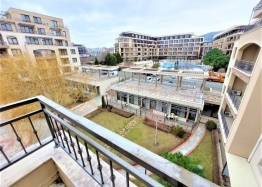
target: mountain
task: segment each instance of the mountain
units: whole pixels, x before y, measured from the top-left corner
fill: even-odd
[[[204,41],[207,42],[212,42],[213,40],[214,35],[218,34],[219,32],[223,32],[221,31],[213,31],[215,32],[210,32],[200,36],[200,37],[204,37]]]

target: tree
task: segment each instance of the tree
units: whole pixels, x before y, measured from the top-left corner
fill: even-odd
[[[154,64],[153,64],[152,68],[156,68],[156,69],[160,67],[160,63],[156,63]]]
[[[161,156],[177,165],[186,169],[193,173],[194,173],[204,178],[205,178],[204,170],[197,166],[201,163],[199,162],[201,161],[193,159],[188,157],[189,156],[184,156],[182,153],[178,152],[171,154],[173,153],[168,153],[168,151],[164,151]],[[159,177],[158,180],[160,183],[167,187],[174,187],[171,184],[163,180],[163,179]]]
[[[95,58],[95,65],[99,65],[99,62],[97,58]]]
[[[215,71],[221,68],[223,68],[227,69],[230,58],[229,56],[224,56],[222,50],[218,49],[219,48],[215,48],[211,50],[204,56],[203,61],[203,62],[205,65],[209,65],[212,66]]]
[[[119,52],[113,54],[116,58],[117,60],[117,64],[121,63],[122,61],[123,63],[123,60]]]
[[[112,66],[118,65],[117,64],[117,60],[115,56],[109,53],[105,56],[105,65]]]
[[[103,95],[101,99],[102,99],[102,108],[106,108],[106,103],[104,97]]]

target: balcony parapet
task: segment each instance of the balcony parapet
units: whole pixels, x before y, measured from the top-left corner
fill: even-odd
[[[220,118],[222,122],[222,127],[224,131],[225,135],[226,139],[227,138],[229,133],[229,129],[225,118],[225,113],[224,115],[221,111],[220,116]]]
[[[188,171],[159,156],[111,131],[83,117],[76,114],[43,96],[38,96],[36,97],[16,102],[0,107],[0,113],[33,103],[38,103],[40,109],[12,119],[0,123],[0,127],[10,126],[15,135],[15,137],[24,152],[20,157],[14,160],[10,159],[6,153],[6,149],[5,145],[1,145],[0,151],[6,161],[6,164],[1,164],[0,172],[1,171],[10,166],[51,142],[60,147],[100,185],[105,186],[111,185],[104,182],[103,168],[100,162],[100,153],[109,159],[112,185],[114,186],[115,177],[112,164],[114,162],[126,171],[126,182],[129,187],[129,174],[132,174],[136,178],[144,183],[148,186],[162,186],[162,185],[120,158],[69,124],[70,123],[79,127],[91,135],[97,138],[117,151],[158,176],[165,179],[170,183],[177,186],[191,186],[214,187],[218,187],[217,185],[204,179],[199,176]],[[29,150],[24,145],[22,139],[24,138],[21,133],[20,135],[13,124],[21,119],[25,119],[29,120],[33,131],[40,145],[34,150]],[[41,142],[38,137],[37,132],[34,127],[34,121],[29,118],[32,116],[40,113],[44,114],[46,123],[49,128],[52,140],[48,142]],[[88,152],[90,151],[89,146],[94,148],[97,161],[97,165],[93,165],[90,159],[83,159],[83,152],[80,145],[80,140],[82,140],[87,154],[87,158],[89,158]],[[97,167],[99,171],[99,175],[94,174],[93,169],[91,169]],[[75,140],[71,137],[74,136]]]
[[[229,96],[229,97],[231,100],[235,108],[238,110],[241,103],[241,101],[236,95],[234,92],[234,90],[233,90],[229,87],[228,86],[228,91],[227,92]]]
[[[261,27],[262,25],[262,17],[259,18],[250,24],[246,26],[245,30],[244,31],[244,32],[241,37],[246,34],[253,31],[254,30],[255,30]]]
[[[254,67],[255,63],[253,62],[242,60],[237,60],[234,67],[244,72],[249,75],[251,75],[252,72]]]

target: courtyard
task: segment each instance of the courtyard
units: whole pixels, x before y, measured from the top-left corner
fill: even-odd
[[[114,113],[109,112],[105,110],[100,113],[88,119],[94,122],[137,144],[159,155],[166,150],[171,151],[183,142],[184,140],[177,137],[170,133],[163,132],[158,129],[158,134],[157,139],[158,145],[154,146],[155,133],[155,129],[144,124],[143,123],[143,118],[139,116],[133,116],[129,118],[125,118]],[[213,181],[213,172],[212,151],[211,132],[207,131],[203,139],[193,152],[188,155],[191,159],[192,158],[199,160],[205,171],[205,176],[209,181]],[[89,134],[77,127],[81,131],[105,147],[111,151],[115,154],[128,162],[133,165],[136,164],[115,150]],[[139,186],[143,184],[135,180],[131,180]],[[115,169],[121,169],[115,165]],[[104,156],[103,160],[107,160]],[[154,175],[151,177],[156,178]]]

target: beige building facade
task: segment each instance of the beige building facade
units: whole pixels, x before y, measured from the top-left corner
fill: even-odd
[[[131,31],[123,32],[119,36],[115,41],[115,52],[119,52],[122,57],[124,62],[145,60],[150,59],[196,59],[200,58],[200,49],[201,45],[205,38],[194,35],[194,33],[187,33],[175,34],[159,36],[153,36],[139,33]]]
[[[54,55],[58,62],[62,67],[65,72],[69,72],[74,70],[78,70],[80,64],[80,60],[78,52],[78,48],[72,45],[70,37],[69,29],[65,26],[64,27],[63,19],[54,17],[31,12],[13,8],[9,8],[7,11],[2,13],[0,19],[0,54],[7,54],[14,57],[22,53],[26,53],[31,56],[35,57],[36,61],[38,61],[38,58],[49,55]]]
[[[233,48],[234,44],[234,42],[240,38],[240,36],[243,32],[245,28],[245,26],[243,25],[239,25],[237,26],[233,26],[215,35],[213,41],[213,47],[211,48],[217,48],[222,50],[224,55],[230,56],[232,53]]]
[[[230,176],[231,187],[242,186],[262,187],[262,149],[261,145],[262,137],[262,122],[261,111],[262,95],[261,91],[262,79],[262,59],[261,55],[262,39],[262,3],[260,2],[254,9],[253,19],[256,19],[251,24],[247,26],[243,33],[237,41],[235,41],[225,81],[224,86],[222,91],[224,94],[220,108],[219,118],[221,134],[221,141],[225,150],[226,156],[226,162],[224,167],[223,174]]]

